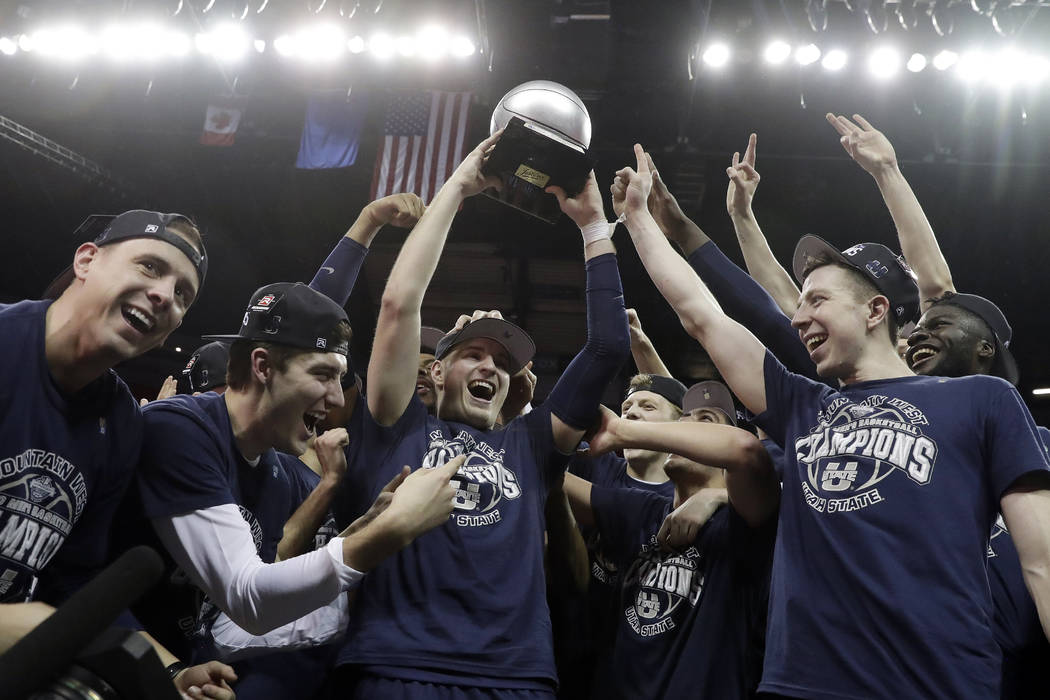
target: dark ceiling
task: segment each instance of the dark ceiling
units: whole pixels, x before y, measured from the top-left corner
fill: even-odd
[[[1050,400],[1032,399],[1031,387],[1050,384],[1050,370],[1043,361],[1050,239],[1050,81],[1031,91],[967,86],[949,74],[930,71],[875,84],[856,64],[832,75],[815,66],[768,68],[759,59],[763,44],[772,36],[858,52],[887,38],[905,52],[1013,44],[1038,50],[1050,45],[1050,9],[1021,8],[1014,37],[1004,39],[966,2],[949,7],[955,32],[942,38],[933,30],[920,0],[917,28],[903,32],[891,11],[885,35],[872,35],[860,11],[867,4],[881,12],[881,0],[828,0],[828,29],[815,34],[807,21],[805,0],[682,0],[561,2],[542,0],[334,2],[284,1],[253,17],[253,32],[266,37],[309,20],[313,9],[362,33],[370,28],[414,25],[417,17],[433,17],[470,32],[491,50],[467,62],[424,70],[399,61],[383,68],[359,55],[325,70],[254,53],[240,68],[222,70],[202,58],[147,66],[57,65],[31,55],[0,56],[0,113],[101,165],[115,176],[107,182],[90,181],[6,141],[0,141],[0,215],[9,248],[0,278],[0,299],[35,297],[75,249],[72,231],[86,214],[145,207],[191,214],[205,231],[213,269],[202,295],[167,348],[124,369],[139,391],[148,391],[179,366],[200,333],[231,330],[251,290],[275,279],[307,280],[367,201],[382,115],[381,100],[374,100],[355,167],[311,172],[294,168],[307,95],[316,90],[361,90],[381,94],[392,86],[474,90],[470,139],[484,137],[493,105],[504,92],[527,79],[552,79],[575,89],[588,104],[594,128],[592,151],[604,190],[616,169],[630,163],[632,142],[646,145],[690,215],[736,260],[741,260],[724,206],[725,166],[753,130],[759,134],[758,167],[763,179],[754,206],[775,254],[786,263],[800,234],[816,232],[843,246],[867,239],[896,245],[892,224],[871,179],[846,157],[823,117],[826,111],[861,113],[887,133],[937,233],[959,288],[993,298],[1012,321],[1024,392],[1041,424],[1050,420]],[[554,228],[478,197],[459,214],[424,308],[424,322],[447,327],[461,310],[499,308],[531,330],[540,349],[541,395],[584,339],[579,233],[565,219]],[[619,234],[621,267],[628,304],[637,307],[647,330],[682,379],[704,376],[704,359],[645,276],[625,232]],[[69,13],[93,17],[170,11],[178,2],[83,2],[0,3],[0,35],[13,35]],[[391,228],[380,233],[349,306],[360,363],[365,360],[382,286],[405,232]],[[211,148],[198,143],[206,105],[233,89],[245,115],[232,148]],[[734,60],[718,73],[690,60],[696,48],[718,39],[730,43]],[[233,13],[246,3],[217,0],[212,12]],[[356,4],[359,11],[351,21],[337,17]],[[191,22],[185,9],[171,24]]]

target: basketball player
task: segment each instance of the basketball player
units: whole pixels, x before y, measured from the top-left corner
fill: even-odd
[[[788,447],[772,586],[766,660],[760,691],[790,697],[867,697],[996,698],[999,690],[999,652],[987,622],[992,612],[983,554],[998,503],[1011,530],[1045,629],[1050,629],[1050,582],[1036,575],[1050,566],[1048,465],[1030,416],[1013,387],[996,377],[915,378],[894,351],[898,328],[918,308],[918,291],[904,262],[880,245],[863,243],[841,253],[814,236],[804,237],[796,251],[796,276],[803,285],[799,307],[792,321],[822,377],[839,381],[839,391],[790,373],[744,328],[724,315],[698,278],[671,249],[645,206],[652,180],[643,150],[636,145],[637,169],[622,169],[628,229],[646,268],[691,335],[705,347],[729,385],[774,440]]]

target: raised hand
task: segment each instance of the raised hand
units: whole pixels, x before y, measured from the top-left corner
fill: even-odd
[[[665,184],[650,154],[646,151],[645,156],[652,178],[652,188],[648,200],[649,209],[657,223],[665,233],[677,229],[681,223],[686,217],[675,198]]]
[[[449,178],[448,184],[459,188],[460,195],[467,197],[474,195],[490,187],[501,188],[501,180],[494,175],[483,175],[481,169],[503,132],[501,129],[483,141],[467,155]]]
[[[584,187],[580,194],[570,198],[560,186],[552,185],[545,188],[545,192],[552,194],[557,198],[561,209],[581,229],[592,223],[606,220],[600,191],[593,171],[591,171]]]
[[[486,311],[476,310],[470,316],[463,314],[459,316],[451,331],[459,331],[466,325],[471,322],[484,318],[492,318],[503,319],[501,313],[497,310]]]
[[[344,449],[349,443],[348,434],[344,427],[329,429],[315,439],[313,446],[322,470],[322,478],[335,482],[340,482],[345,474],[347,467],[346,457]]]
[[[155,400],[161,400],[173,397],[177,394],[177,382],[173,376],[169,374],[164,381],[157,395]],[[145,405],[150,401],[144,397],[139,403],[140,407]]]
[[[516,374],[511,377],[507,396],[500,411],[501,423],[505,425],[515,418],[521,415],[525,407],[532,401],[538,377],[531,370],[533,364],[531,360]]]
[[[374,520],[387,509],[392,501],[394,492],[404,481],[411,472],[411,468],[406,465],[382,490],[366,513],[354,520],[344,531],[340,533],[338,537],[348,537],[352,534],[362,529]]]
[[[896,167],[897,159],[892,145],[885,135],[876,129],[859,114],[853,114],[853,122],[842,115],[827,113],[826,119],[840,135],[840,142],[845,150],[865,171],[874,176],[886,170]]]
[[[620,180],[623,186],[622,212],[629,217],[634,214],[648,212],[648,200],[653,184],[653,180],[646,153],[640,144],[634,144],[634,151],[636,158],[636,169],[627,167],[617,171],[616,178]]]
[[[693,544],[701,528],[721,505],[728,503],[727,489],[706,488],[698,491],[691,496],[677,508],[667,515],[658,532],[657,539],[662,548],[673,551],[680,550]]]
[[[750,214],[752,201],[760,179],[759,173],[755,169],[757,134],[751,133],[743,160],[741,160],[739,152],[734,152],[731,165],[726,171],[730,180],[727,191],[726,201],[727,211],[731,217]]]
[[[421,198],[413,193],[399,193],[383,197],[366,205],[363,213],[368,217],[371,224],[377,227],[389,224],[401,228],[412,228],[425,211],[426,207]]]

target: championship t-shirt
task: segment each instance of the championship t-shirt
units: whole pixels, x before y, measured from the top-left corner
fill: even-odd
[[[550,688],[556,681],[549,614],[545,597],[543,560],[544,510],[550,474],[565,467],[567,457],[558,453],[553,442],[550,410],[543,405],[497,430],[487,431],[430,416],[418,397],[413,396],[404,414],[390,428],[377,425],[364,402],[356,409],[362,420],[356,460],[377,470],[371,498],[405,465],[432,469],[463,453],[469,456],[452,483],[456,489],[455,508],[447,523],[419,537],[398,554],[385,560],[365,577],[350,612],[349,633],[338,662],[363,666],[372,675],[499,688]]]
[[[110,370],[73,396],[65,395],[56,384],[47,365],[45,351],[45,315],[51,301],[24,301],[0,307],[0,408],[4,413],[0,426],[0,602],[7,603],[37,599],[57,606],[100,571],[110,558],[110,535],[117,506],[134,473],[142,438],[142,415],[127,386]]]
[[[728,700],[748,698],[757,687],[762,655],[761,640],[766,611],[776,517],[760,529],[752,529],[728,506],[719,508],[700,531],[692,545],[679,552],[663,552],[655,538],[673,500],[642,491],[596,487],[591,490],[591,504],[608,556],[617,562],[624,574],[620,591],[616,637],[604,696],[634,700],[695,697]]]
[[[761,691],[814,699],[999,698],[1000,654],[992,633],[993,610],[985,563],[988,539],[1002,493],[1025,473],[1049,469],[1031,417],[1013,386],[1001,379],[987,376],[953,378],[914,376],[856,383],[837,390],[790,373],[768,352],[764,369],[767,411],[755,420],[785,451],[782,499],[771,590],[766,655]]]

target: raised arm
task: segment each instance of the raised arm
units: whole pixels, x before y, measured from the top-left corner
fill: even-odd
[[[278,561],[290,558],[310,551],[313,547],[314,537],[328,515],[335,496],[345,476],[347,465],[344,447],[349,444],[348,434],[344,428],[334,428],[326,431],[315,439],[313,447],[322,469],[321,480],[285,523],[277,551]]]
[[[645,268],[661,293],[678,316],[686,331],[704,347],[733,392],[754,414],[763,413],[766,405],[764,373],[765,347],[745,328],[725,314],[711,293],[685,260],[674,251],[648,210],[647,200],[652,184],[647,158],[641,146],[636,144],[635,149],[638,171],[626,167],[616,174],[624,184],[623,193],[627,227]]]
[[[622,419],[604,406],[601,429],[589,440],[590,450],[594,455],[627,448],[644,449],[675,454],[699,463],[724,468],[726,472],[726,485],[730,502],[738,513],[751,525],[756,526],[766,521],[776,510],[779,503],[780,491],[779,482],[768,454],[759,440],[749,432],[733,426],[701,422],[651,422]]]
[[[752,132],[742,161],[739,152],[734,152],[731,166],[727,170],[729,181],[726,200],[727,210],[732,221],[749,274],[770,294],[784,314],[790,317],[795,313],[800,292],[791,276],[775,258],[753,212],[752,203],[760,178],[755,168],[757,135]]]
[[[394,264],[383,293],[368,373],[368,408],[379,425],[392,425],[402,414],[415,392],[420,338],[420,312],[423,296],[432,278],[445,243],[450,225],[462,201],[489,186],[499,187],[496,177],[482,175],[481,167],[488,153],[500,136],[498,132],[485,140],[468,155],[437,193],[428,208],[407,238]]]
[[[884,134],[876,129],[860,115],[854,114],[852,122],[844,116],[827,113],[826,118],[840,135],[840,142],[848,154],[867,172],[874,178],[897,230],[902,253],[918,278],[921,310],[925,311],[930,306],[929,301],[955,290],[949,267],[941,251],[933,230],[918,200],[899,168],[896,155],[892,145]]]
[[[652,342],[642,328],[636,309],[627,309],[632,357],[639,373],[668,377],[672,376],[669,370],[663,362]]]
[[[1003,516],[1017,549],[1026,586],[1036,606],[1044,634],[1050,641],[1050,492],[1047,473],[1036,472],[1020,479],[1001,499],[1000,505]]]

